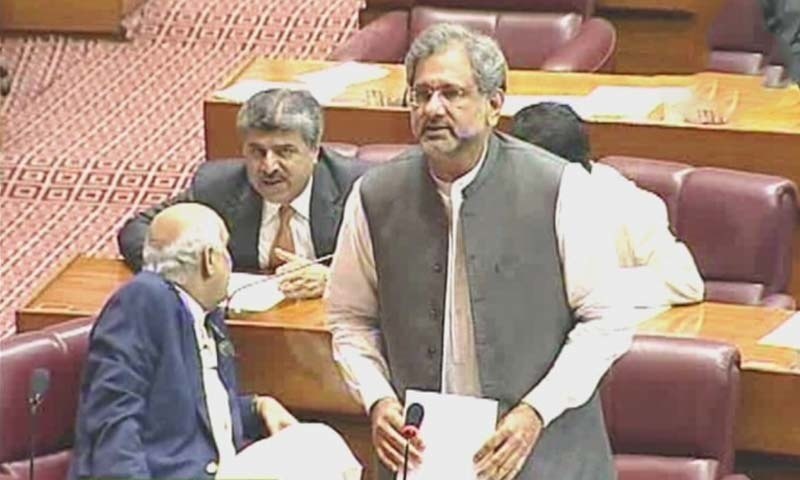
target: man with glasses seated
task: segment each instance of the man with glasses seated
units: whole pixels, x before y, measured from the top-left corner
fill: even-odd
[[[592,181],[585,169],[495,130],[505,95],[507,64],[497,43],[491,38],[459,26],[440,23],[427,29],[413,42],[405,60],[411,130],[420,145],[366,174],[355,186],[347,204],[326,295],[335,357],[371,419],[373,443],[382,466],[381,479],[387,479],[403,465],[402,404],[407,388],[497,399],[501,416],[495,432],[472,458],[479,478],[591,480],[615,478],[596,385],[613,361],[630,347],[636,310],[626,307],[626,295],[615,288],[618,272],[612,234],[601,210],[591,200]],[[424,438],[412,440],[411,467],[425,461]]]
[[[201,164],[189,188],[176,196],[135,216],[126,223],[118,235],[119,250],[128,264],[136,271],[141,267],[143,243],[147,228],[153,217],[167,206],[182,202],[198,202],[209,206],[222,216],[231,231],[230,249],[235,270],[264,271],[282,274],[281,288],[288,298],[312,298],[321,296],[329,275],[328,266],[317,264],[298,269],[312,259],[333,253],[341,219],[344,202],[354,182],[367,168],[362,162],[341,155],[320,145],[323,132],[323,119],[320,104],[306,91],[272,89],[254,95],[240,109],[237,119],[237,129],[243,141],[244,160],[212,161]]]

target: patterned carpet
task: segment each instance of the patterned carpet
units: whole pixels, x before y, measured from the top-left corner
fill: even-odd
[[[13,312],[27,301],[34,287],[60,264],[79,252],[116,254],[115,233],[129,214],[181,190],[204,155],[202,99],[221,84],[228,71],[256,54],[278,58],[323,58],[355,29],[360,0],[148,0],[129,42],[53,35],[13,37],[0,39],[0,50],[14,73],[13,93],[0,104],[3,143],[0,166],[0,337],[13,331]]]

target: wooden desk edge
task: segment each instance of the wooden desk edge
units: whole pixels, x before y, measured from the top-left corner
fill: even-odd
[[[325,326],[299,325],[292,323],[270,322],[266,322],[258,320],[250,320],[242,318],[226,318],[226,324],[230,327],[257,327],[262,329],[285,330],[308,332],[312,332],[331,333],[329,328]]]

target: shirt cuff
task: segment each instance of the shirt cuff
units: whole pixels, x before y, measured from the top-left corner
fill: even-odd
[[[541,384],[530,391],[530,392],[521,400],[532,407],[539,415],[542,421],[544,427],[546,427],[562,414],[566,409],[563,403],[554,395],[547,392],[546,388],[541,388]]]
[[[369,415],[373,405],[378,401],[386,397],[397,399],[397,396],[390,384],[385,378],[381,377],[380,379],[375,378],[374,381],[359,387],[359,392],[367,415]]]

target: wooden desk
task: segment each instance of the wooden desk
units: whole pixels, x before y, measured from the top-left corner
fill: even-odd
[[[723,4],[722,0],[597,0],[594,16],[606,18],[613,24],[617,33],[616,72],[633,73],[691,73],[706,70],[708,63],[709,50],[707,36],[712,23]],[[367,0],[364,8],[359,11],[359,23],[362,27],[384,13],[394,10],[409,10],[416,2],[412,0]],[[508,6],[497,9],[512,10]]]
[[[510,94],[549,95],[565,94],[584,95],[599,85],[645,86],[667,86],[710,85],[716,81],[720,98],[736,90],[740,96],[739,105],[729,124],[720,126],[704,126],[662,121],[663,110],[654,112],[648,121],[606,120],[589,121],[593,154],[597,157],[609,155],[629,155],[686,162],[698,166],[714,166],[783,176],[800,185],[800,92],[796,86],[785,89],[764,89],[756,77],[708,73],[689,76],[635,76],[588,74],[561,74],[513,70],[508,78]],[[405,82],[403,67],[391,64],[389,77],[352,86],[325,108],[325,141],[356,143],[412,143],[407,108],[367,106],[367,90],[380,90],[393,99],[402,98]],[[235,130],[235,118],[239,105],[210,96],[204,103],[206,146],[208,159],[240,156],[241,147]],[[297,74],[321,69],[332,64],[324,62],[286,61],[255,58],[230,75],[229,85],[243,79],[289,81]],[[800,228],[795,234],[792,282],[789,291],[800,301]],[[509,129],[510,119],[502,117],[500,129]]]
[[[369,435],[365,415],[348,392],[332,360],[329,331],[325,328],[323,307],[320,301],[285,303],[268,312],[228,321],[239,357],[239,372],[243,388],[249,391],[269,392],[279,398],[291,409],[308,417],[329,420],[347,435],[362,458],[369,458]],[[787,311],[708,303],[697,306],[674,308],[642,324],[640,332],[715,339],[732,342],[740,348],[742,357],[742,397],[736,434],[737,450],[800,457],[800,417],[796,413],[797,400],[800,396],[800,351],[759,345],[757,340],[779,325],[791,314]],[[22,331],[40,328],[72,318],[96,314],[108,296],[132,274],[120,260],[98,258],[78,257],[69,262],[53,276],[17,314],[17,327]]]
[[[76,33],[105,33],[125,37],[126,31],[123,20],[143,4],[147,0],[0,0],[0,31],[6,32],[17,31],[59,32]]]

